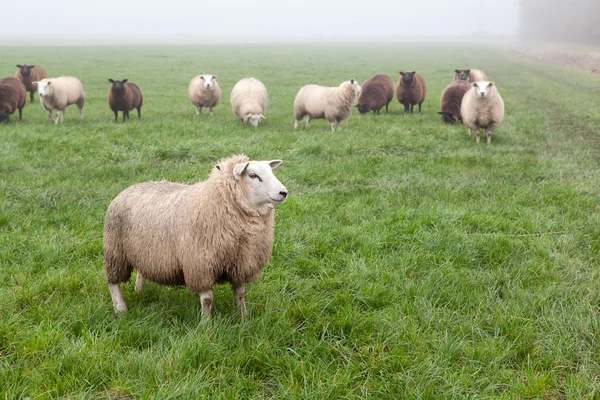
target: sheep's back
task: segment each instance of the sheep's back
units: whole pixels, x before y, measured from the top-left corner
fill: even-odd
[[[440,108],[442,112],[450,112],[459,119],[461,118],[461,110],[462,100],[465,94],[472,88],[471,84],[465,81],[458,80],[452,82],[445,88],[440,100],[441,107]]]
[[[358,104],[368,104],[371,109],[380,108],[390,102],[394,95],[394,84],[391,78],[387,75],[380,74],[382,75],[376,75],[368,79],[362,86],[361,93],[358,100]]]
[[[130,82],[128,82],[124,85],[128,87],[132,94],[131,107],[131,109],[140,108],[143,104],[143,96],[139,86],[134,83]]]
[[[247,112],[264,113],[268,104],[268,96],[267,89],[261,81],[253,78],[246,78],[239,81],[232,90],[230,100],[232,106],[232,110],[237,116],[241,117],[242,108],[248,108],[253,110]],[[258,108],[255,111],[254,108]]]

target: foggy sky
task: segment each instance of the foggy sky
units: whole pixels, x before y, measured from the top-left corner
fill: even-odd
[[[517,0],[398,0],[394,1],[342,0],[264,0],[255,2],[238,0],[193,1],[111,0],[85,3],[72,0],[42,1],[36,0],[18,1],[12,0],[3,5],[3,17],[0,26],[0,42],[47,42],[58,39],[78,41],[108,39],[130,43],[179,39],[185,42],[197,43],[227,41],[234,42],[262,41],[266,42],[347,40],[384,41],[392,39],[474,35],[514,36],[517,32],[518,18]]]

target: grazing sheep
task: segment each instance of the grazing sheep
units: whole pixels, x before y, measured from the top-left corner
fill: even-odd
[[[19,118],[22,119],[22,108],[25,106],[26,102],[27,93],[24,85],[16,78],[9,77],[7,78],[0,79],[0,123],[4,122],[9,123],[9,116],[18,109],[19,113]]]
[[[461,80],[470,82],[487,81],[487,77],[483,71],[476,69],[455,69],[455,76],[453,80],[456,81]]]
[[[253,78],[244,78],[237,83],[232,90],[230,98],[233,113],[240,118],[241,123],[248,123],[252,126],[256,127],[262,119],[265,119],[264,113],[268,104],[268,95],[266,87],[260,80]]]
[[[115,122],[117,122],[119,110],[123,112],[123,123],[129,118],[129,110],[137,109],[139,119],[141,119],[141,108],[143,104],[143,97],[141,91],[137,85],[128,81],[128,78],[121,81],[110,79],[108,80],[111,84],[109,88],[108,99],[108,104],[110,108],[114,113],[115,117]]]
[[[85,103],[85,96],[82,84],[76,77],[62,77],[46,79],[36,82],[40,96],[40,102],[48,112],[48,116],[56,125],[59,121],[64,122],[64,114],[66,107],[72,104],[76,104],[79,110],[80,116],[80,120],[83,120],[83,107]],[[56,119],[53,119],[52,112],[56,108]]]
[[[342,122],[350,116],[357,94],[361,92],[361,87],[355,79],[351,79],[342,83],[337,87],[325,87],[317,85],[308,85],[301,88],[297,94],[294,103],[294,112],[295,120],[294,129],[298,128],[299,121],[307,114],[306,128],[310,128],[310,121],[313,119],[326,119],[331,125],[332,132],[334,132],[337,124],[338,129],[341,129]]]
[[[194,78],[191,81],[188,88],[188,95],[191,102],[196,108],[196,115],[200,115],[203,107],[208,108],[212,117],[213,113],[212,109],[217,106],[221,96],[221,90],[215,75],[199,75]]]
[[[421,112],[421,106],[426,96],[426,83],[423,77],[418,74],[414,71],[410,72],[400,72],[401,76],[396,88],[396,96],[399,102],[404,105],[405,113],[409,112],[413,113],[414,105],[418,104],[419,112]]]
[[[471,136],[471,131],[476,129],[476,140],[478,144],[480,140],[480,129],[485,129],[485,133],[487,138],[487,144],[491,145],[491,134],[494,129],[500,125],[504,117],[504,103],[493,82],[483,81],[472,83],[473,88],[464,95],[461,106],[461,112],[463,121],[468,127],[469,136]]]
[[[389,76],[380,74],[372,77],[363,83],[357,106],[360,114],[371,112],[379,114],[380,109],[385,106],[387,113],[389,103],[391,102],[394,96],[394,83]]]
[[[120,290],[120,283],[129,281],[133,268],[137,269],[136,291],[142,290],[146,279],[160,284],[185,285],[191,292],[200,294],[203,316],[210,317],[213,296],[212,288],[215,283],[230,282],[243,319],[245,313],[244,284],[255,280],[270,258],[274,236],[274,205],[280,204],[286,199],[288,192],[271,171],[283,161],[249,161],[245,155],[235,155],[220,161],[212,170],[207,180],[193,185],[167,182],[149,182],[133,185],[121,192],[111,203],[107,211],[104,229],[104,269],[116,313],[128,311]]]
[[[441,111],[437,113],[441,115],[444,123],[454,124],[456,122],[462,120],[461,111],[461,105],[463,96],[473,87],[469,82],[461,80],[451,82],[446,88],[445,88],[440,100],[440,107]]]
[[[15,78],[19,79],[23,84],[28,92],[30,92],[30,102],[34,102],[34,94],[39,88],[33,83],[47,78],[47,74],[45,70],[41,67],[36,65],[18,64],[16,68],[19,68],[15,74]]]

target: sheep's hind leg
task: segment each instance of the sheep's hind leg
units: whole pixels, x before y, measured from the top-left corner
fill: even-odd
[[[34,101],[34,91],[30,91],[30,103],[33,103]]]
[[[309,129],[310,127],[310,123],[311,119],[310,116],[307,116],[306,125],[306,129]]]
[[[210,318],[212,308],[213,298],[213,294],[212,290],[208,290],[200,293],[200,297],[202,308],[202,316],[206,318]]]
[[[236,305],[239,310],[241,314],[242,320],[244,320],[246,315],[246,309],[244,297],[245,291],[244,286],[245,285],[242,284],[238,285],[234,285],[232,286],[234,297],[235,297]]]
[[[56,117],[54,121],[54,122],[56,126],[59,122],[61,117],[62,112],[59,110],[57,110],[56,113]]]
[[[138,270],[135,285],[135,291],[137,292],[141,292],[144,288],[146,283],[146,279]]]
[[[296,118],[294,125],[294,129],[297,129],[299,125],[299,122]]]
[[[116,313],[123,313],[127,312],[127,308],[122,295],[120,287],[120,283],[113,284],[109,283],[108,285],[111,296],[114,309]]]

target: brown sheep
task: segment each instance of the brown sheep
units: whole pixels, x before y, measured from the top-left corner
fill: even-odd
[[[9,77],[7,78],[0,79],[0,122],[9,122],[9,116],[18,109],[19,111],[19,118],[22,119],[22,108],[25,106],[26,102],[27,93],[24,85],[16,78]]]
[[[421,106],[426,96],[426,83],[423,77],[418,74],[414,71],[410,72],[400,72],[401,77],[396,88],[396,96],[399,102],[404,105],[405,112],[413,112],[414,105],[418,104],[419,108],[419,112],[421,112]]]
[[[392,80],[388,75],[378,74],[368,79],[362,86],[361,93],[359,97],[357,107],[360,114],[371,112],[379,114],[381,108],[385,106],[387,113],[389,103],[391,102],[394,96],[394,84]]]
[[[108,96],[108,104],[115,116],[115,122],[117,122],[119,110],[123,112],[123,123],[129,118],[129,111],[137,108],[138,118],[141,118],[141,108],[143,104],[143,97],[140,89],[136,84],[128,82],[128,78],[121,81],[117,80],[109,79],[110,84]]]
[[[456,81],[461,80],[469,82],[487,81],[487,77],[483,71],[476,69],[455,69],[455,76],[453,80]]]
[[[19,68],[15,74],[15,78],[19,79],[23,84],[28,92],[30,92],[30,102],[34,102],[34,94],[38,89],[37,85],[32,83],[47,78],[47,73],[42,67],[35,65],[19,64],[15,66]]]
[[[458,80],[450,83],[445,89],[440,100],[440,112],[438,112],[442,117],[443,122],[446,123],[453,124],[458,121],[462,121],[461,111],[461,104],[463,96],[473,87],[468,81]]]

